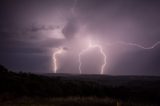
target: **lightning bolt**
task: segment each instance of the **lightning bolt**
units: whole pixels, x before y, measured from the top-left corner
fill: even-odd
[[[58,65],[57,59],[57,55],[59,55],[63,53],[63,48],[56,48],[56,50],[53,54],[53,61],[54,69],[54,73],[57,73]]]
[[[129,43],[121,41],[119,42],[113,43],[116,44],[120,44],[124,45],[135,46],[139,48],[148,50],[153,49],[158,45],[160,44],[160,41],[159,41],[152,45],[148,47],[145,47],[136,43]],[[112,43],[112,45],[113,45],[113,44]]]
[[[100,74],[103,74],[104,73],[104,69],[106,65],[106,56],[104,51],[101,45],[96,44],[92,44],[91,40],[89,40],[89,46],[81,51],[78,56],[79,58],[79,71],[81,75],[82,73],[82,68],[81,70],[82,65],[81,58],[84,53],[93,48],[98,48],[99,49],[101,54],[103,57],[103,61],[105,62],[101,65]]]
[[[100,74],[103,74],[104,72],[105,67],[107,62],[106,61],[107,56],[106,55],[101,45],[96,44],[92,44],[91,40],[89,40],[89,46],[81,51],[78,56],[79,64],[79,71],[81,75],[82,73],[82,68],[81,70],[82,64],[81,58],[84,53],[93,48],[98,48],[99,49],[101,54],[103,57],[104,62],[101,67],[100,72]],[[160,41],[159,41],[148,47],[146,47],[136,43],[130,43],[122,41],[118,41],[120,42],[110,43],[106,44],[109,46],[122,44],[120,45],[123,45],[134,46],[142,49],[149,50],[153,49],[158,45],[160,44]]]
[[[91,40],[89,38],[89,43],[87,47],[88,48],[83,49],[78,55],[79,67],[78,66],[79,72],[81,75],[82,73],[82,68],[81,70],[82,64],[81,57],[87,52],[91,49],[96,48],[98,48],[100,52],[103,57],[103,63],[100,68],[100,74],[104,74],[104,70],[107,63],[106,61],[107,57],[104,51],[102,46],[98,44],[93,44]],[[123,45],[133,46],[143,49],[148,50],[153,49],[158,45],[160,44],[160,41],[159,41],[148,47],[146,47],[136,43],[130,43],[122,41],[117,41],[119,42],[112,43],[108,43],[107,46],[120,45],[118,44]],[[53,59],[54,73],[57,73],[58,67],[58,61],[57,56],[62,54],[64,52],[64,48],[60,47],[61,48],[56,48],[53,53]]]

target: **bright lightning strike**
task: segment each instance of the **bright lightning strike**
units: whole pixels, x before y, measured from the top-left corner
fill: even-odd
[[[57,55],[58,55],[62,54],[64,50],[62,49],[64,48],[57,48],[55,52],[53,54],[53,61],[54,69],[54,73],[57,73],[58,65],[57,59]]]
[[[81,66],[82,66],[81,57],[84,53],[93,48],[98,48],[99,49],[101,54],[103,57],[103,59],[104,63],[102,65],[100,70],[100,74],[103,74],[104,73],[104,69],[106,65],[106,56],[104,51],[101,45],[96,44],[92,44],[91,40],[89,40],[89,46],[85,49],[84,49],[80,52],[78,58],[79,56],[79,71],[81,75],[82,71]]]
[[[82,68],[81,70],[82,64],[82,63],[81,59],[82,55],[86,53],[88,51],[93,48],[98,48],[100,52],[103,57],[103,64],[101,66],[100,70],[100,74],[104,74],[104,70],[107,62],[106,61],[107,56],[106,55],[101,45],[97,44],[93,44],[91,40],[89,40],[89,44],[87,48],[83,49],[79,54],[78,56],[79,64],[79,73],[82,74]],[[109,46],[120,44],[122,45],[135,46],[139,48],[148,50],[153,49],[158,45],[160,44],[160,41],[159,41],[152,45],[148,47],[145,47],[136,43],[131,43],[120,41],[119,42],[111,43],[106,44]],[[58,58],[57,56],[62,54],[64,52],[64,48],[60,47],[61,48],[56,48],[54,53],[53,54],[53,61],[54,69],[54,73],[57,73],[58,67],[58,63],[57,59],[58,61],[57,57]]]
[[[134,43],[121,42],[123,41],[115,43],[117,44],[121,44],[125,45],[134,46],[138,47],[142,49],[148,49],[149,50],[154,48],[158,45],[160,44],[160,41],[157,42],[151,46],[147,47],[145,47],[141,45]]]
[[[107,57],[101,45],[96,44],[92,44],[91,40],[89,40],[89,46],[81,51],[79,54],[79,71],[81,75],[82,71],[82,68],[81,70],[82,64],[81,58],[84,53],[93,48],[97,48],[101,51],[100,52],[104,59],[104,62],[101,67],[100,74],[103,74],[104,73],[104,69],[106,65],[106,57]],[[131,46],[135,46],[142,49],[148,50],[153,49],[158,45],[160,44],[160,41],[159,41],[152,45],[148,47],[145,47],[139,44],[135,43],[129,43],[121,41],[119,42],[106,44],[109,45],[107,46],[111,45],[109,46],[117,44],[116,45],[118,44]]]

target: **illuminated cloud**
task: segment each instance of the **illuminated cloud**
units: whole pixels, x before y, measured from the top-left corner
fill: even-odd
[[[58,71],[65,73],[79,73],[78,68],[78,55],[81,50],[85,47],[85,39],[89,36],[100,44],[106,50],[107,54],[107,67],[103,73],[108,74],[159,74],[159,68],[160,64],[159,59],[159,44],[156,44],[152,50],[144,50],[143,46],[144,47],[149,47],[154,44],[158,41],[160,41],[160,19],[159,21],[160,16],[159,12],[160,8],[160,2],[157,0],[142,0],[138,1],[132,0],[66,0],[36,0],[30,1],[26,0],[20,1],[12,1],[4,0],[0,2],[0,52],[0,65],[1,63],[11,68],[14,66],[14,69],[18,70],[20,69],[25,71],[32,72],[40,70],[46,70],[43,72],[52,72],[53,69],[52,64],[53,49],[61,47],[69,48],[66,53],[66,54],[61,61],[61,66]],[[88,71],[89,74],[100,72],[97,70],[92,71],[92,66],[93,61],[89,61],[89,66],[88,64],[84,66]],[[126,42],[130,44],[128,46],[123,43],[112,46],[107,46],[108,43],[115,43],[118,42]],[[92,56],[97,60],[96,62],[101,64],[101,59],[95,55]],[[99,65],[95,65],[96,69],[99,69]],[[138,70],[143,70],[143,72],[137,71]],[[129,67],[133,67],[132,71]],[[18,58],[19,61],[15,62]],[[134,44],[138,44],[137,46]]]

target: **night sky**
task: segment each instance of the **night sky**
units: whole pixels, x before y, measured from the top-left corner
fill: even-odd
[[[106,55],[106,64],[104,70],[104,74],[115,75],[160,75],[160,44],[158,44],[151,49],[144,49],[137,46],[117,43],[115,42],[123,42],[137,44],[147,48],[152,46],[160,41],[160,0],[1,0],[0,3],[0,63],[10,69],[17,71],[40,73],[52,73],[54,68],[53,61],[53,54],[58,48],[62,47],[65,52],[57,56],[58,68],[57,73],[72,73],[79,74],[78,66],[79,68],[78,54],[84,49],[88,47],[88,39],[91,39],[94,44],[101,45]],[[98,48],[92,48],[83,54],[81,58],[82,63],[82,74],[99,74],[101,65],[103,64],[103,57]]]

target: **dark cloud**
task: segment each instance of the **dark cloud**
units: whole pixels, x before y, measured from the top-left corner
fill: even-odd
[[[51,61],[50,56],[46,55],[42,55],[28,54],[22,54],[10,53],[10,54],[8,53],[6,54],[0,54],[0,63],[3,64],[11,70],[17,71],[21,71],[30,72],[37,73],[52,72],[52,67],[51,67],[52,65],[50,64],[52,60]]]
[[[67,22],[62,31],[64,35],[67,39],[69,39],[73,38],[78,31],[79,27],[78,24],[78,20],[74,17],[71,16],[67,21]]]
[[[61,46],[65,43],[65,40],[63,39],[46,39],[48,40],[43,40],[43,41],[39,43],[40,47],[51,48],[55,48]]]
[[[32,26],[31,28],[31,32],[45,31],[58,29],[61,27],[57,26],[54,26],[50,25],[46,26],[44,25],[40,25],[42,26]]]

